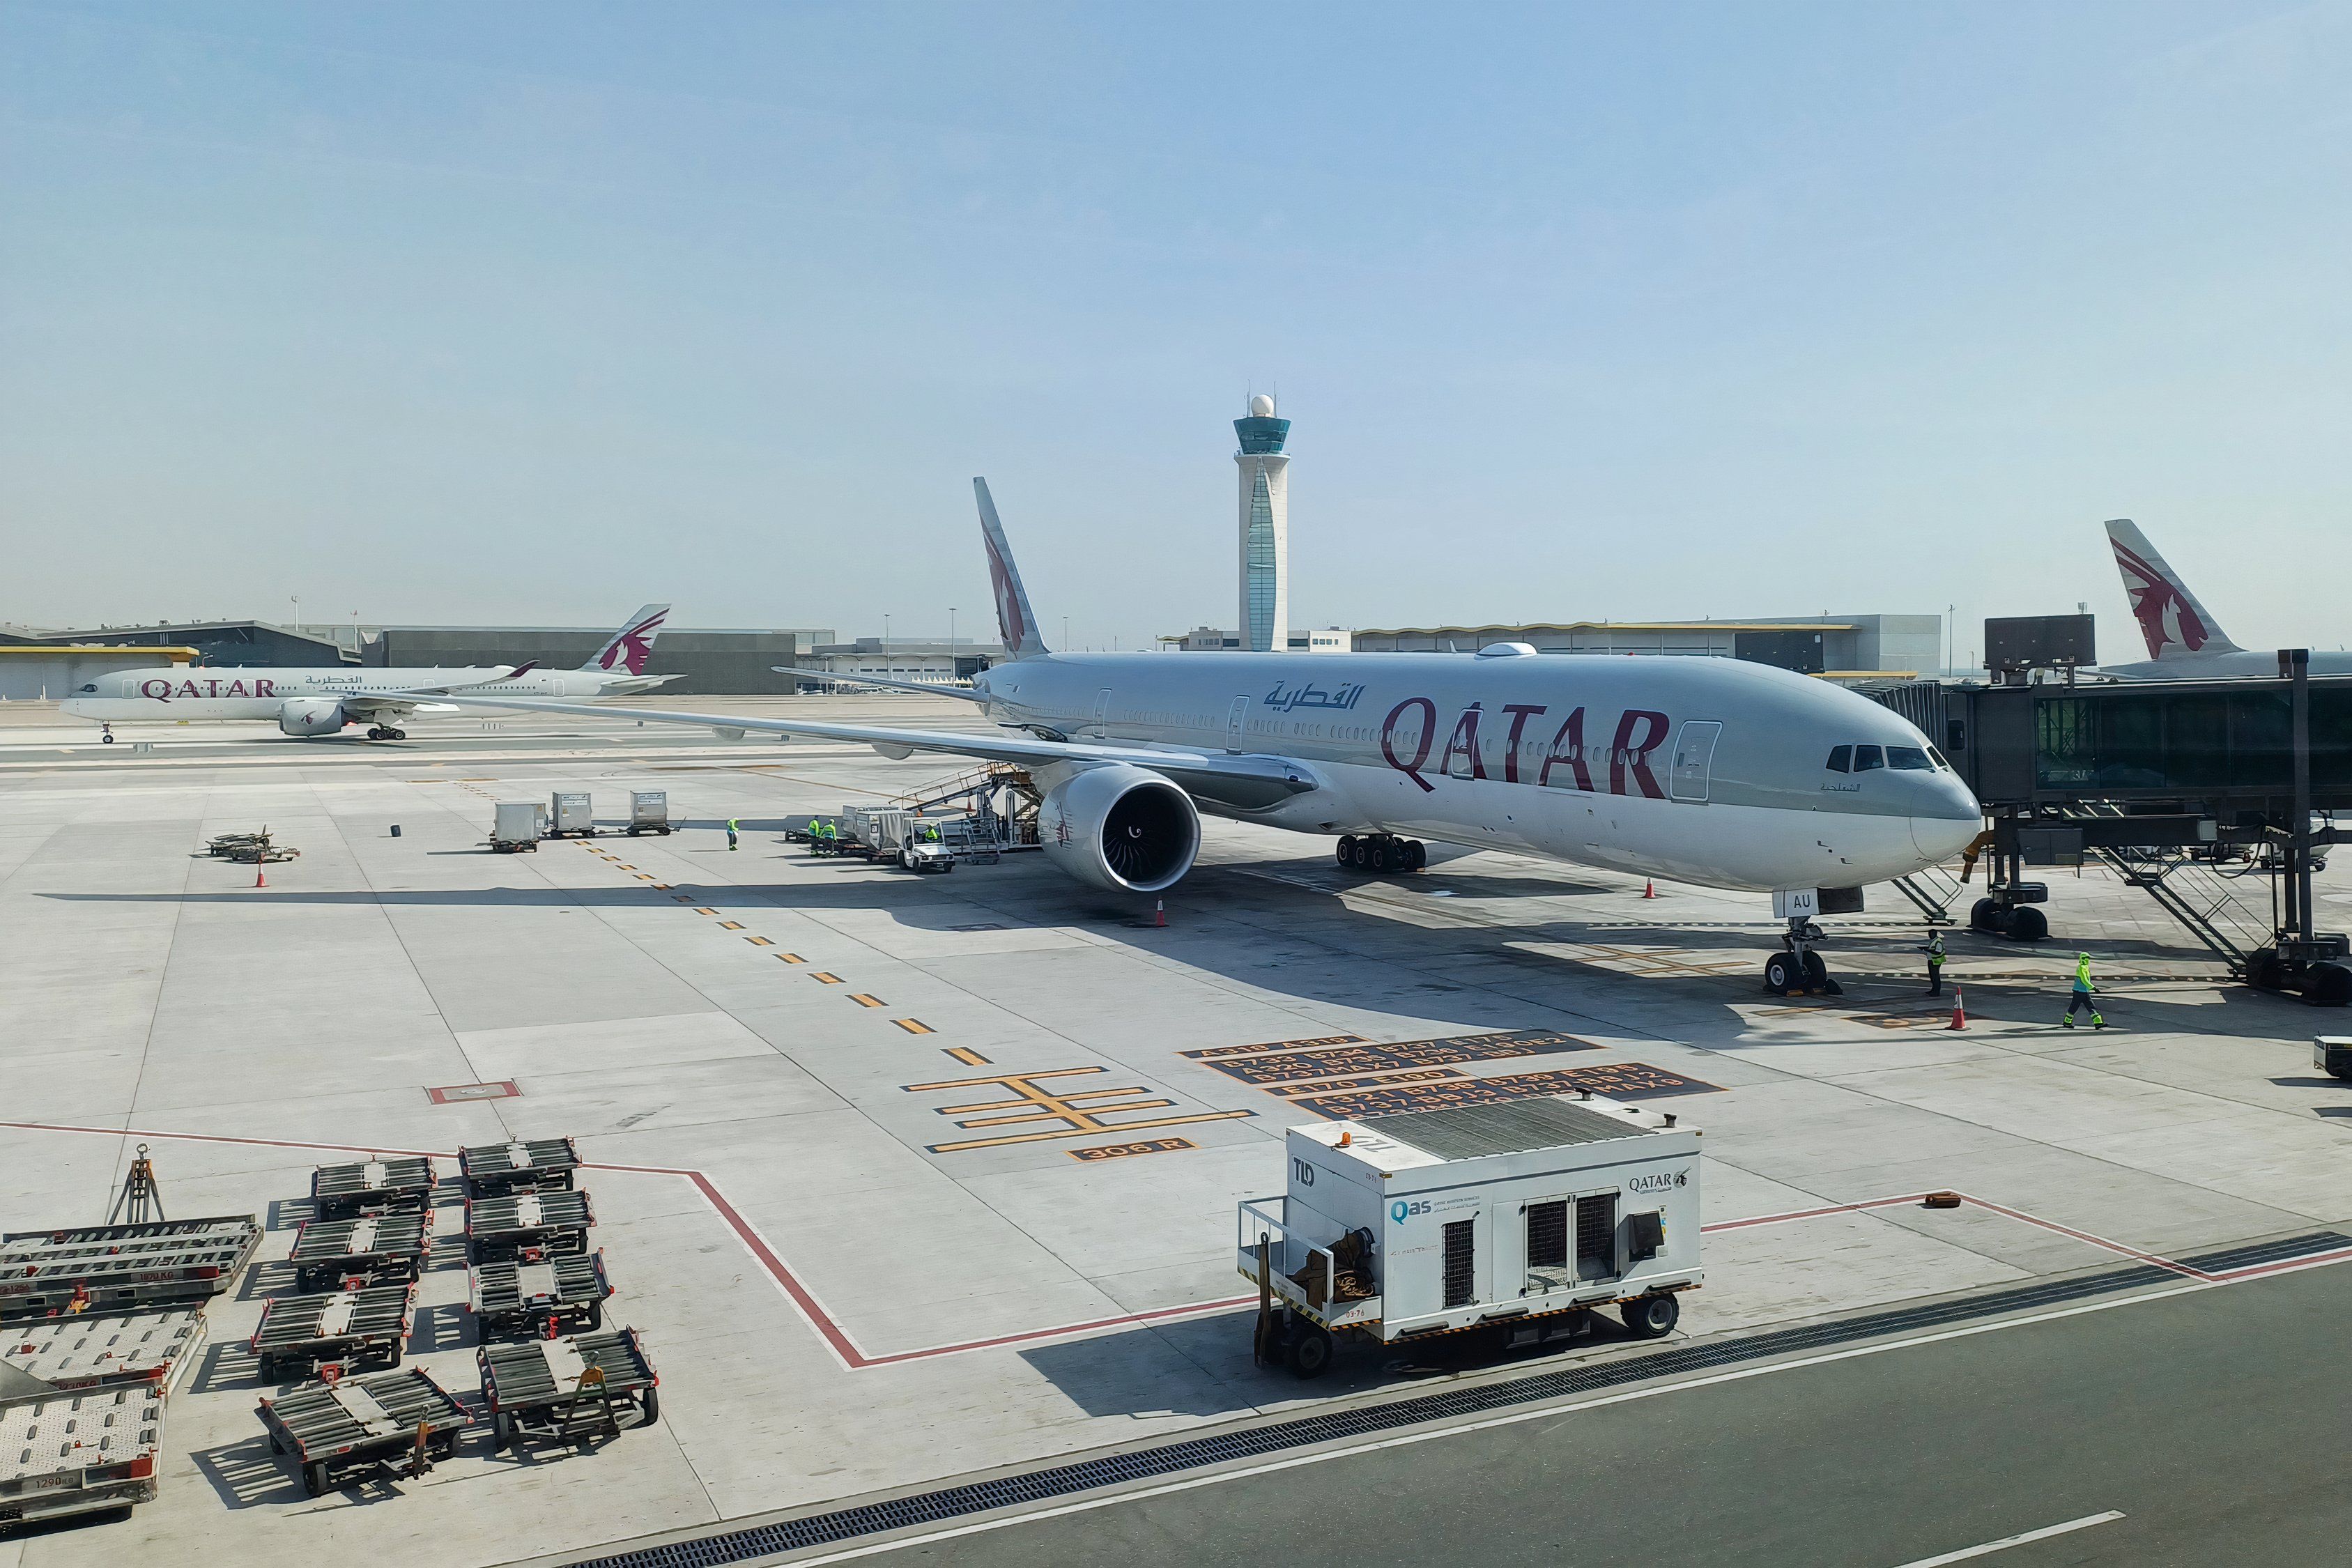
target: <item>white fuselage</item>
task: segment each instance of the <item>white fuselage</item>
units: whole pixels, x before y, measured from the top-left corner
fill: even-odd
[[[2275,651],[2241,649],[2221,654],[2176,655],[2166,658],[2098,667],[2097,673],[2117,679],[2133,681],[2234,679],[2277,679],[2281,674]],[[2313,676],[2352,675],[2352,651],[2314,651],[2310,655],[2309,674]]]
[[[1136,654],[1053,655],[1001,665],[977,679],[994,720],[1072,740],[1294,758],[1316,786],[1270,805],[1234,805],[1188,784],[1201,805],[1222,815],[1310,833],[1387,832],[1535,854],[1714,886],[1759,889],[1858,886],[1915,872],[1959,853],[1983,826],[1976,800],[1913,726],[1888,709],[1824,681],[1729,659],[1559,656]],[[1900,748],[1904,764],[1838,772],[1830,765],[1841,747],[1886,761]],[[1042,785],[1084,763],[1056,763],[1037,770]]]
[[[502,668],[307,668],[205,666],[157,668],[112,672],[100,677],[60,703],[61,713],[104,722],[278,720],[289,700],[353,698],[382,700],[393,693],[462,689],[472,694],[552,699],[597,697],[646,689],[656,682],[646,678],[592,670],[530,670],[514,679],[501,680]],[[419,707],[432,704],[430,695],[415,700]]]

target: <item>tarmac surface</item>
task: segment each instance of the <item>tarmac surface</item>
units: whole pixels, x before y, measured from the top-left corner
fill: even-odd
[[[2217,1341],[2264,1300],[2325,1299],[2333,1269],[2273,1277],[2352,1250],[2352,1089],[2313,1072],[2310,1036],[2350,1020],[2230,985],[2144,896],[2096,873],[2053,875],[2053,942],[2032,950],[1958,931],[1948,938],[1969,1026],[1920,994],[1917,914],[1876,888],[1868,915],[1830,922],[1842,998],[1774,999],[1758,983],[1775,928],[1765,901],[1501,855],[1434,853],[1427,873],[1377,881],[1341,873],[1327,842],[1211,820],[1202,864],[1164,909],[1090,893],[1029,855],[933,878],[807,856],[777,841],[786,817],[894,796],[963,773],[961,764],[594,720],[416,721],[409,742],[290,742],[257,726],[162,727],[100,747],[74,721],[13,704],[0,714],[0,956],[12,1025],[0,1040],[0,1230],[98,1222],[142,1140],[173,1215],[260,1214],[264,1261],[212,1310],[211,1346],[170,1411],[161,1496],[125,1521],[0,1537],[0,1568],[116,1561],[126,1552],[290,1564],[357,1550],[386,1565],[581,1560],[616,1542],[695,1534],[1450,1387],[1471,1389],[1942,1302],[2011,1323],[2010,1297],[2137,1268],[2102,1311],[1580,1414],[1558,1441],[1608,1422],[1615,1449],[1528,1447],[1540,1422],[1116,1508],[913,1551],[1055,1556],[1087,1540],[1147,1558],[1160,1521],[1220,1552],[1300,1551],[1326,1520],[1365,1520],[1381,1544],[1415,1539],[1381,1499],[1451,1479],[1494,1523],[1495,1555],[1538,1548],[1507,1510],[1539,1507],[1574,1522],[1568,1560],[1622,1559],[1627,1531],[1674,1507],[1755,1546],[1662,1560],[1895,1563],[2111,1508],[2130,1517],[2019,1549],[2016,1562],[2172,1560],[2063,1556],[2147,1530],[2137,1500],[2001,1480],[1997,1357],[2079,1334],[2088,1378],[2185,1313]],[[1706,1283],[1663,1348],[1595,1339],[1531,1362],[1414,1365],[1352,1351],[1315,1384],[1252,1364],[1234,1203],[1280,1189],[1282,1127],[1311,1117],[1577,1083],[1672,1100],[1706,1134]],[[606,1321],[642,1329],[662,1375],[662,1420],[593,1451],[520,1458],[470,1441],[432,1474],[311,1499],[262,1436],[247,1334],[274,1290],[317,1163],[564,1133],[580,1139],[615,1295]],[[485,851],[491,801],[585,787],[610,823],[635,787],[667,788],[679,833]],[[2129,1452],[2102,1394],[2034,1373],[2009,1381],[2023,1416],[2010,1442]],[[425,1277],[410,1356],[461,1394],[477,1385],[458,1249],[444,1246]],[[970,725],[963,705],[924,698],[805,698],[756,705],[834,720]],[[2283,1392],[2326,1341],[2301,1308],[2239,1341]],[[201,853],[207,836],[266,826],[302,856],[254,875]],[[2057,1028],[2075,948],[2093,952],[2108,1030]],[[1286,1043],[1318,1067],[1303,1081],[1185,1053]],[[1863,1455],[1902,1532],[1873,1537],[1834,1456]],[[1917,1383],[1845,1447],[1834,1415],[1885,1377]],[[1792,1556],[1807,1485],[1844,1556]],[[2196,1376],[2155,1355],[2144,1370],[2191,1397]],[[1537,1030],[1568,1043],[1527,1053],[1490,1037]],[[1936,1188],[1969,1195],[1958,1210],[1917,1206]],[[2331,870],[2321,908],[2352,900]]]

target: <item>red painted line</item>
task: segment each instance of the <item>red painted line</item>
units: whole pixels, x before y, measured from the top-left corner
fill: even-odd
[[[846,1370],[856,1371],[1235,1310],[1255,1303],[1255,1293],[878,1355],[866,1354],[811,1289],[704,1172],[684,1168],[583,1162],[583,1169],[681,1177],[690,1182],[781,1288],[790,1301]],[[2210,1273],[2107,1238],[1963,1193],[1962,1202],[2204,1283],[2222,1284],[2352,1258],[2352,1247]],[[0,1128],[159,1141],[180,1141],[341,1152],[396,1153],[436,1159],[454,1159],[450,1152],[327,1142],[2,1121]],[[1716,1222],[1700,1227],[1705,1234],[1920,1203],[1927,1194],[1908,1194]]]

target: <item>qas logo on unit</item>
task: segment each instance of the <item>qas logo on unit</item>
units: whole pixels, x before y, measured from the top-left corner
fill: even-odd
[[[1432,1208],[1428,1201],[1410,1202],[1400,1200],[1392,1204],[1390,1211],[1392,1221],[1402,1225],[1409,1216],[1428,1214]]]
[[[1627,1181],[1628,1191],[1644,1194],[1662,1193],[1687,1185],[1688,1175],[1686,1172],[1678,1171],[1674,1173],[1653,1173],[1637,1175]]]

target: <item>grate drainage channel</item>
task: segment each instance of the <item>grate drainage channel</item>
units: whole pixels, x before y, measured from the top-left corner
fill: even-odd
[[[2184,1267],[2209,1273],[2218,1273],[2294,1258],[2352,1245],[2352,1237],[2328,1230],[2229,1248],[2174,1259]]]
[[[2175,1280],[2179,1274],[2152,1265],[2135,1265],[2090,1275],[2042,1282],[1956,1300],[1884,1311],[1843,1321],[1674,1349],[1504,1382],[1324,1414],[1076,1462],[578,1561],[573,1568],[711,1568],[1126,1484],[1280,1452],[1760,1360],[2053,1305]],[[2209,1268],[2326,1251],[2348,1239],[2333,1232],[2209,1254],[2191,1266]]]

